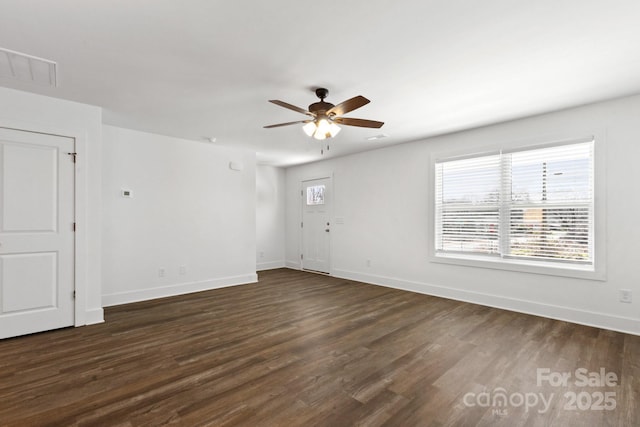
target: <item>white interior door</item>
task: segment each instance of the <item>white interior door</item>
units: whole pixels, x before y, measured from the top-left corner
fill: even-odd
[[[331,193],[330,178],[303,181],[302,188],[302,268],[325,273],[330,273],[330,231]]]
[[[0,338],[4,338],[74,325],[74,158],[67,153],[74,153],[75,139],[25,131],[0,128]]]

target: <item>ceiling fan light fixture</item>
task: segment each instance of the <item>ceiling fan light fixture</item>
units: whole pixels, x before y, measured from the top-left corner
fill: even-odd
[[[328,120],[324,118],[317,120],[317,124],[316,122],[317,127],[316,134],[321,134],[325,136],[321,139],[324,139],[330,132],[331,127]]]
[[[303,126],[303,129],[307,135],[312,136],[316,139],[321,140],[328,138],[335,137],[339,133],[341,129],[339,126],[328,119],[322,118]]]
[[[341,128],[337,125],[331,121],[329,129],[329,133],[331,134],[331,137],[334,137],[340,132]]]
[[[309,137],[313,136],[317,128],[315,122],[311,121],[303,126],[303,130]]]
[[[263,128],[273,128],[292,125],[303,124],[302,128],[306,135],[317,140],[323,140],[334,137],[340,132],[341,128],[338,124],[343,125],[370,128],[380,128],[385,123],[376,121],[346,117],[342,116],[369,103],[368,99],[360,95],[349,99],[336,105],[324,101],[328,94],[328,90],[324,88],[318,88],[315,92],[320,101],[309,105],[307,110],[279,100],[269,100],[269,102],[296,112],[301,113],[312,118],[305,120],[301,120],[265,126]]]

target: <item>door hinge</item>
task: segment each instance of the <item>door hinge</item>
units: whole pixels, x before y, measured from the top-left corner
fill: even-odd
[[[72,298],[75,299],[76,299],[76,293],[75,289],[72,293]]]
[[[301,222],[301,228],[303,228],[303,222]]]
[[[300,255],[301,260],[305,259],[303,258],[303,254]]]
[[[75,164],[76,162],[77,153],[75,152],[68,152],[70,153],[66,153],[71,156],[72,156],[72,160]]]
[[[75,233],[76,229],[76,223],[75,221],[72,225],[72,229]]]
[[[305,191],[301,190],[301,197],[304,196],[304,192]]]

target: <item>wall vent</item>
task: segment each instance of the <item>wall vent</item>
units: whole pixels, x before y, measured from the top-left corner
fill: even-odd
[[[53,61],[2,48],[0,48],[0,78],[4,78],[15,79],[47,86],[57,87],[57,63]]]

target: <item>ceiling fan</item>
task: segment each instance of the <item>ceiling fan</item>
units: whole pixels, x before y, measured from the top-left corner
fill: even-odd
[[[345,114],[369,103],[368,99],[362,96],[357,96],[336,105],[323,101],[328,95],[328,89],[324,88],[317,88],[315,92],[320,101],[309,105],[308,110],[301,108],[279,100],[270,100],[268,101],[285,108],[310,116],[312,118],[297,121],[264,126],[264,128],[272,128],[297,124],[304,124],[303,129],[308,136],[312,136],[316,139],[321,140],[335,136],[340,130],[338,124],[343,125],[372,128],[379,128],[383,126],[384,122],[356,118],[340,117]]]

